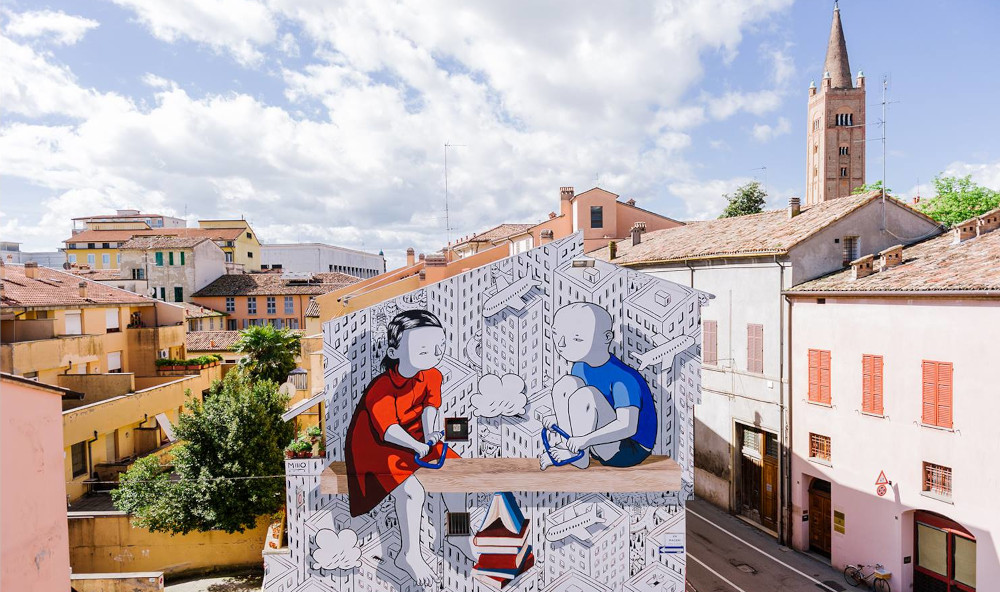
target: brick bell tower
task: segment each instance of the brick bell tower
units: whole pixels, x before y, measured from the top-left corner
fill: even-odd
[[[865,88],[864,74],[859,70],[857,77],[857,87],[853,86],[845,38],[841,21],[839,6],[835,3],[822,83],[818,89],[814,81],[809,89],[807,135],[807,165],[806,206],[850,195],[854,189],[865,184],[866,121]]]

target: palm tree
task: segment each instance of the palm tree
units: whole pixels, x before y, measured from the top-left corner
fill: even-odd
[[[234,350],[245,355],[239,360],[239,366],[252,380],[270,380],[280,385],[285,382],[289,374],[296,366],[295,359],[300,350],[301,334],[285,328],[278,329],[270,325],[251,326],[243,330]]]

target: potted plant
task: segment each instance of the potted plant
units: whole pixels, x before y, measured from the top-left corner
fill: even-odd
[[[311,458],[312,454],[312,446],[310,443],[300,440],[299,440],[294,444],[296,452],[296,458]]]
[[[285,447],[284,452],[286,459],[292,459],[296,457],[297,452],[294,447],[294,443]]]
[[[306,435],[311,443],[314,444],[320,440],[322,436],[322,429],[318,426],[310,426],[306,431]]]

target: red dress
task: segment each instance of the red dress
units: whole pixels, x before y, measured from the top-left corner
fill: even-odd
[[[442,376],[439,370],[434,368],[417,373],[413,378],[404,378],[394,368],[377,376],[369,386],[356,408],[346,436],[346,457],[350,514],[356,516],[369,512],[400,484],[419,468],[414,459],[414,450],[386,442],[383,435],[391,425],[398,424],[418,441],[426,442],[422,421],[422,413],[427,406],[440,408]],[[440,456],[443,444],[437,443],[425,460],[436,461]],[[447,458],[459,458],[458,454],[449,449]]]

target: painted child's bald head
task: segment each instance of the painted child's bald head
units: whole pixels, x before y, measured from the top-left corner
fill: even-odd
[[[595,353],[607,353],[614,336],[612,317],[605,309],[593,303],[580,302],[564,306],[557,311],[553,323],[553,340],[557,351],[565,359],[575,362],[593,358]]]

